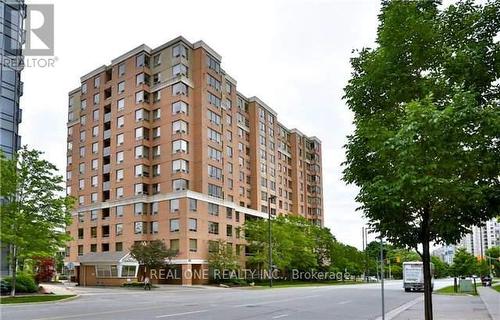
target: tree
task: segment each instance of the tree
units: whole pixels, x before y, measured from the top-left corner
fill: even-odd
[[[52,277],[54,276],[56,272],[55,263],[54,259],[50,257],[36,257],[34,258],[35,262],[35,268],[36,272],[35,279],[37,283],[51,281]]]
[[[9,261],[12,271],[11,296],[15,295],[17,265],[27,258],[35,256],[53,256],[69,239],[64,230],[71,220],[71,212],[74,200],[70,197],[60,195],[64,190],[62,176],[57,175],[57,168],[48,161],[41,159],[42,152],[23,147],[11,160],[0,155],[0,167],[1,183],[0,188],[1,206],[0,216],[1,220],[0,235],[0,241],[9,246]]]
[[[228,273],[228,271],[230,275],[235,270],[239,269],[239,264],[237,258],[233,252],[232,245],[223,240],[219,239],[218,241],[211,241],[209,245],[210,246],[209,251],[208,263],[210,268],[214,273],[214,279],[217,283],[221,280],[229,280],[224,278]]]
[[[496,246],[489,248],[486,252],[486,257],[488,261],[488,263],[491,267],[493,273],[496,277],[500,277],[500,246]]]
[[[443,278],[448,276],[449,274],[449,266],[443,261],[438,257],[434,256],[431,257],[431,261],[434,265],[434,273],[436,278]]]
[[[456,277],[464,277],[471,276],[476,273],[477,267],[477,259],[473,255],[468,253],[465,249],[461,248],[456,251],[454,256],[453,263],[451,267],[451,274]]]
[[[168,250],[163,240],[154,240],[147,242],[138,242],[134,243],[130,249],[130,253],[132,257],[138,261],[138,263],[145,266],[144,276],[146,276],[148,270],[164,267],[167,263],[170,260],[177,255],[177,250],[169,249]]]
[[[500,47],[494,39],[500,28],[500,3],[496,1],[481,6],[469,1],[461,1],[442,10],[438,9],[439,1],[396,1],[382,1],[376,49],[363,48],[351,61],[353,70],[352,77],[345,89],[345,98],[354,115],[355,132],[348,137],[344,177],[345,182],[357,185],[360,189],[356,199],[361,205],[361,209],[373,228],[395,245],[415,249],[422,258],[424,268],[425,320],[432,320],[432,306],[429,243],[456,243],[471,227],[498,214],[500,207],[500,185],[498,177],[500,170],[500,109],[498,103],[500,88],[498,81],[500,73]]]

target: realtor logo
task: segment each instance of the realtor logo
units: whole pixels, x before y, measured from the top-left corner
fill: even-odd
[[[26,18],[26,40],[25,47],[23,51],[24,55],[29,56],[54,56],[54,6],[51,4],[32,4],[27,5]]]

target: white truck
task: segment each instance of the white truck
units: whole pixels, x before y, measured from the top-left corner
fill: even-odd
[[[412,262],[403,262],[403,287],[406,292],[415,291],[424,291],[424,280],[423,267],[423,263],[419,261]],[[431,262],[430,266],[431,270],[431,290],[433,290],[434,280],[434,266]]]

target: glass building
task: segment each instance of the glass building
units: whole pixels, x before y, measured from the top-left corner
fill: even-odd
[[[24,41],[24,31],[23,24],[26,13],[24,0],[0,0],[0,29],[2,40],[0,44],[2,64],[0,78],[1,82],[0,91],[0,148],[4,154],[11,156],[20,146],[20,137],[18,134],[18,126],[21,121],[21,110],[19,107],[19,100],[23,90],[23,84],[20,78],[23,58],[22,53],[22,45]]]
[[[21,110],[19,106],[19,100],[22,93],[23,84],[20,78],[23,63],[22,48],[25,36],[23,23],[26,16],[26,6],[23,0],[0,0],[0,32],[1,36],[0,47],[1,56],[0,89],[0,149],[7,157],[11,157],[19,148],[21,143],[21,139],[18,133],[18,127],[21,120]],[[0,244],[1,252],[0,275],[4,275],[9,274],[9,268],[7,258],[9,248]]]

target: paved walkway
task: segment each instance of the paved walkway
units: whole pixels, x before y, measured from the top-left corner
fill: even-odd
[[[433,294],[433,305],[434,319],[439,320],[454,320],[463,319],[486,320],[491,320],[491,318],[486,307],[478,296],[461,296],[443,295]],[[396,320],[419,320],[423,319],[424,309],[423,301],[417,303],[391,319]]]
[[[489,311],[490,315],[493,320],[500,320],[500,293],[496,291],[490,287],[478,287],[478,292],[480,296],[481,299],[486,306],[487,310]]]

